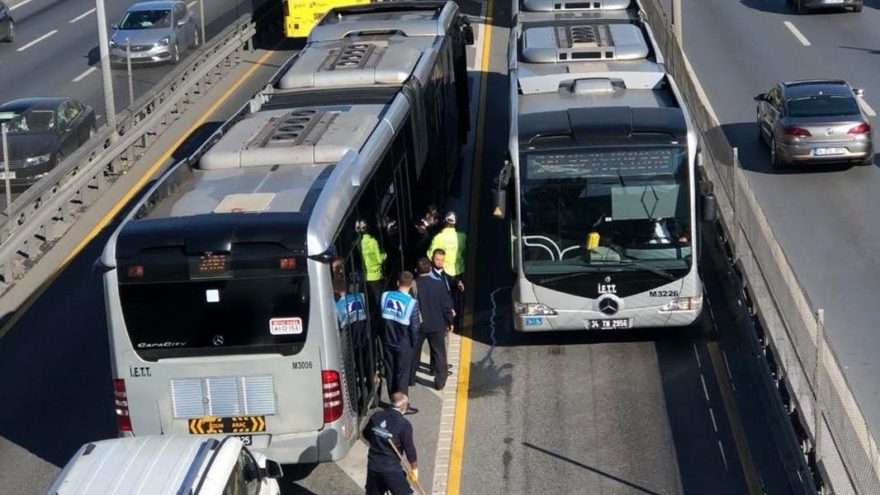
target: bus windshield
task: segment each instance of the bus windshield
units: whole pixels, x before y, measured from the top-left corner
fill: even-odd
[[[529,152],[521,156],[522,172],[521,214],[523,262],[526,275],[545,275],[614,270],[646,270],[658,272],[670,269],[687,269],[690,265],[692,238],[687,163],[687,149],[677,146],[650,147],[543,152]]]
[[[134,349],[143,358],[149,360],[172,357],[251,353],[278,353],[287,355],[297,353],[306,337],[309,308],[309,282],[304,267],[285,273],[278,270],[252,269],[231,270],[219,277],[167,276],[175,272],[175,263],[164,264],[147,258],[120,268],[120,298],[125,324]]]

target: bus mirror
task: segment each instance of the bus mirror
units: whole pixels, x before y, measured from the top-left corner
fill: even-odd
[[[493,191],[493,209],[492,213],[493,217],[501,219],[506,218],[507,212],[507,191],[509,186],[510,178],[512,171],[512,166],[509,159],[505,159],[504,164],[495,180]]]
[[[271,479],[279,479],[283,477],[283,471],[281,465],[277,462],[268,458],[265,462],[266,466],[263,471],[264,477]]]
[[[307,256],[310,259],[323,263],[330,263],[337,256],[337,252],[335,246],[330,246],[328,249],[321,253],[314,255]]]
[[[98,257],[95,261],[92,266],[92,271],[96,274],[101,275],[114,269],[116,267],[107,264],[104,262],[103,257]]]
[[[475,41],[474,32],[469,20],[465,17],[462,18],[463,21],[462,32],[464,40],[466,45],[474,45]]]
[[[717,218],[717,198],[712,192],[702,195],[702,205],[703,221],[711,223],[715,222]]]

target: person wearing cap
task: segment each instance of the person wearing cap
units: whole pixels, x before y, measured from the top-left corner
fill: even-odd
[[[441,249],[445,254],[444,270],[456,282],[451,288],[456,316],[456,326],[460,328],[460,322],[462,313],[464,285],[463,283],[465,267],[464,263],[466,238],[465,234],[456,230],[457,217],[454,211],[448,211],[444,218],[444,227],[433,239],[427,253],[428,257],[433,258],[436,249]]]
[[[382,251],[378,241],[370,232],[366,220],[360,219],[355,224],[355,230],[360,235],[359,244],[364,265],[364,276],[370,296],[374,303],[378,305],[383,289],[383,265],[386,258],[386,253]]]
[[[412,469],[408,477],[414,482],[418,482],[417,454],[413,438],[413,428],[410,422],[403,416],[408,409],[409,399],[405,394],[398,392],[391,396],[392,406],[371,416],[362,432],[362,437],[369,443],[367,466],[366,495],[383,495],[389,492],[393,495],[409,495],[413,493],[407,474],[401,464],[401,459],[398,455],[405,456]]]

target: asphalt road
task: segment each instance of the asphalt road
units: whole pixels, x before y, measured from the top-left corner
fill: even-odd
[[[865,88],[865,101],[872,110],[880,108],[880,0],[866,0],[863,13],[831,11],[799,15],[782,0],[684,0],[684,47],[732,144],[738,146],[745,173],[787,257],[814,306],[825,309],[827,336],[874,435],[880,430],[880,362],[876,358],[880,341],[875,322],[880,321],[880,304],[876,303],[880,266],[873,255],[880,244],[880,222],[876,214],[880,176],[877,167],[815,167],[778,173],[770,170],[768,150],[756,140],[754,95],[769,90],[777,81],[811,78],[844,78],[857,87]],[[880,120],[871,117],[876,143]]]
[[[102,124],[105,113],[98,50],[97,22],[95,12],[95,2],[91,0],[14,0],[9,3],[16,22],[16,41],[12,43],[0,43],[0,103],[23,97],[64,95],[76,97],[94,107]],[[237,18],[252,9],[252,4],[260,0],[210,0],[206,5],[206,35],[210,39]],[[134,99],[143,94],[172,69],[172,64],[133,68]],[[116,109],[119,113],[129,106],[128,80],[126,68],[113,69],[114,92]],[[108,25],[118,21],[133,2],[125,1],[120,2],[106,1],[105,5],[108,27],[108,37],[112,32]],[[198,1],[188,0],[192,11],[198,16]],[[188,50],[184,56],[190,56],[194,51]]]

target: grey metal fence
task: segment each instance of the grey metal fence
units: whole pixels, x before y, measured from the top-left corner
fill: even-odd
[[[658,0],[639,0],[664,59],[667,70],[675,81],[686,103],[702,140],[702,164],[716,188],[723,231],[735,261],[745,275],[747,286],[756,294],[764,293],[770,297],[753,297],[761,326],[765,329],[774,358],[783,371],[783,381],[792,400],[795,413],[809,436],[808,454],[814,457],[826,489],[839,494],[852,493],[869,495],[880,494],[880,451],[847,383],[838,361],[824,336],[824,319],[821,311],[810,302],[777,240],[744,174],[736,152],[731,146],[670,26],[669,20]]]

